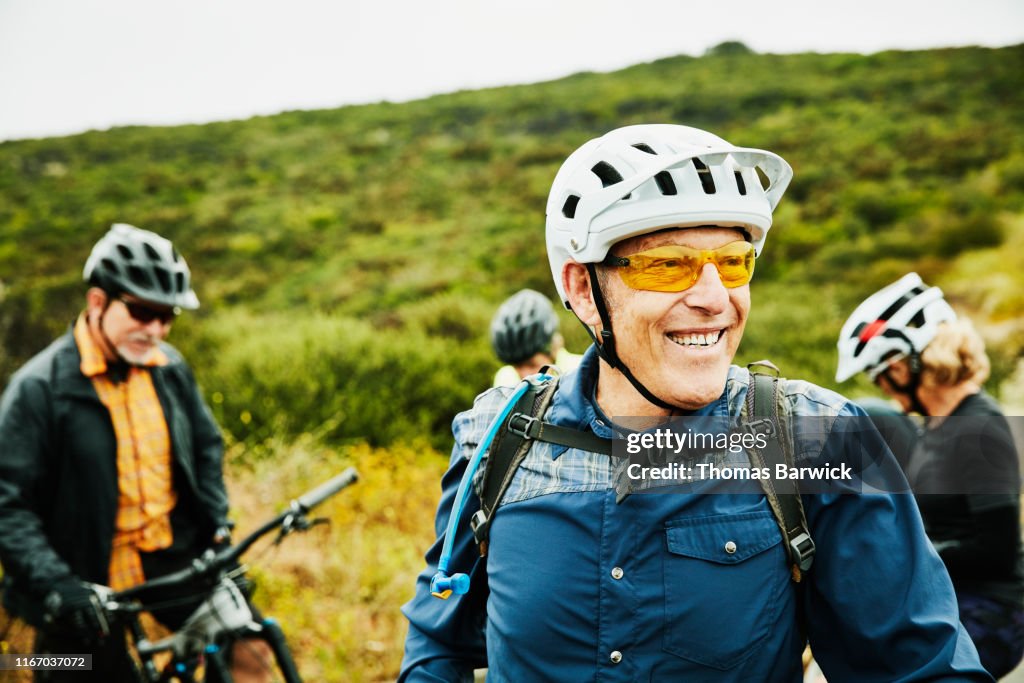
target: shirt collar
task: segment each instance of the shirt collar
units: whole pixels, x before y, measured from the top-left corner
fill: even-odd
[[[614,438],[614,422],[601,410],[596,401],[596,386],[600,365],[600,360],[595,346],[591,345],[584,354],[578,368],[561,378],[557,392],[546,417],[546,421],[557,426],[592,432],[603,438]],[[688,414],[698,416],[728,416],[729,412],[726,387],[723,386],[723,393],[710,404]],[[551,444],[551,455],[554,460],[568,450],[567,446]]]
[[[599,421],[590,398],[598,376],[599,358],[593,345],[584,354],[579,366],[560,379],[558,388],[546,417],[546,421],[557,426],[584,431],[592,431],[599,436],[610,438],[613,434],[603,421]],[[552,460],[558,457],[568,449],[565,445],[551,444]]]
[[[81,358],[80,367],[82,374],[90,378],[106,373],[108,369],[107,361],[101,349],[94,339],[89,327],[86,313],[82,312],[76,321],[73,332],[75,341]],[[142,365],[147,367],[162,366],[168,364],[168,359],[161,349],[156,348]]]

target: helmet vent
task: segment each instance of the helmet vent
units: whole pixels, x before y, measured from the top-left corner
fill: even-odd
[[[760,184],[762,189],[766,191],[771,187],[771,183],[767,176],[760,167],[755,167],[755,173]]]
[[[715,194],[716,192],[714,181],[709,168],[700,160],[693,157],[692,162],[700,180],[705,194]]]
[[[608,187],[620,182],[624,179],[619,172],[607,162],[601,161],[594,166],[591,170],[601,181],[603,187]],[[621,199],[629,199],[631,195],[627,194]]]
[[[581,197],[577,195],[569,195],[564,202],[562,209],[563,216],[571,219],[575,217],[575,213]]]
[[[150,278],[142,268],[131,264],[128,268],[128,277],[134,284],[144,289],[148,289],[152,288],[152,282]]]
[[[650,146],[645,143],[637,143],[631,146],[641,151],[650,154],[655,155],[657,154]]]
[[[746,187],[742,175],[738,170],[734,172],[738,190],[740,195],[746,195]]]
[[[110,271],[116,275],[120,275],[119,269],[116,263],[112,260],[108,258],[101,259],[104,270]]]
[[[143,247],[146,254],[151,260],[157,261],[161,260],[160,254],[147,242],[143,242]]]
[[[175,274],[175,291],[180,293],[185,291],[184,275],[180,272]]]
[[[118,251],[123,258],[127,260],[132,260],[134,256],[131,250],[126,246],[122,244],[118,244],[116,247]]]
[[[659,189],[663,195],[677,195],[677,190],[675,184],[670,174],[666,171],[662,171],[655,175],[654,179]]]
[[[901,354],[901,352],[897,350],[891,350],[886,353],[880,358],[879,363],[875,365],[876,368],[887,365],[887,362],[893,359]]]
[[[889,320],[902,308],[913,299],[925,291],[925,287],[916,286],[897,300],[884,311],[878,318],[882,320]]]
[[[606,162],[602,161],[592,167],[592,171],[602,182],[603,187],[607,187],[615,184],[621,182],[623,178],[616,169]]]
[[[163,268],[153,268],[154,272],[156,276],[162,291],[167,292],[171,292],[171,277],[167,270]]]
[[[181,261],[182,259],[177,249],[172,247],[172,257],[174,262],[177,263]]]

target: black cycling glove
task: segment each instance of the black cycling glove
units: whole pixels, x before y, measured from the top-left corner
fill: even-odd
[[[52,628],[70,633],[86,642],[95,643],[107,637],[110,631],[106,613],[99,597],[91,585],[73,577],[58,581],[44,599],[45,621]]]

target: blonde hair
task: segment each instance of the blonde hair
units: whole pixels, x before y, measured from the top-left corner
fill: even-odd
[[[985,350],[985,343],[969,320],[962,318],[940,324],[935,337],[922,352],[921,359],[923,367],[922,382],[927,385],[940,386],[955,386],[967,381],[974,381],[980,385],[986,381],[990,373],[990,362]]]

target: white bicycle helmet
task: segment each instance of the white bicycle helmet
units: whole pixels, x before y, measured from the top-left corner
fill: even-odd
[[[940,323],[956,320],[956,314],[943,297],[942,291],[937,287],[925,285],[917,273],[909,273],[896,282],[875,293],[858,306],[843,325],[838,341],[839,361],[836,376],[836,382],[845,381],[859,372],[867,371],[873,378],[893,360],[909,355],[921,353],[936,335]]]
[[[772,215],[793,175],[790,165],[780,157],[764,150],[736,147],[712,133],[682,125],[650,124],[622,127],[586,143],[567,158],[554,179],[547,205],[546,240],[551,270],[559,295],[568,308],[568,300],[561,281],[561,268],[569,257],[581,263],[601,263],[612,245],[622,240],[666,228],[710,225],[747,230],[759,256],[772,221]],[[769,182],[765,189],[755,169],[760,169]]]

